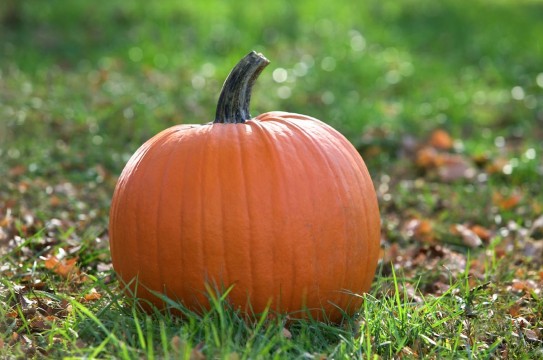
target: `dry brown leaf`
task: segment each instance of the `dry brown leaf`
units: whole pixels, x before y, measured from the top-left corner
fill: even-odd
[[[539,337],[536,331],[531,329],[524,329],[524,334],[527,339],[531,341],[539,341]]]
[[[474,225],[470,227],[471,232],[472,231],[483,240],[483,241],[488,242],[492,236],[492,234],[490,230],[482,226],[478,225]]]
[[[543,241],[540,240],[536,241],[529,239],[527,239],[524,244],[523,249],[522,247],[522,252],[525,257],[530,258],[534,265],[543,265]]]
[[[11,211],[9,207],[7,207],[8,211],[7,209],[6,215],[0,220],[0,228],[8,227],[9,226],[13,223],[14,219],[11,213]]]
[[[516,279],[512,281],[511,288],[516,291],[523,292],[528,292],[526,293],[532,292],[536,293],[536,294],[541,292],[541,289],[535,281],[528,279],[530,280],[520,280]]]
[[[401,354],[410,358],[418,358],[418,353],[408,346],[404,346],[401,350]]]
[[[517,268],[514,273],[517,278],[524,278],[526,275],[526,269],[524,268]]]
[[[66,278],[69,276],[78,272],[78,267],[76,266],[77,258],[65,259],[60,260],[55,256],[51,256],[44,260],[45,267],[50,270],[61,276]]]
[[[75,343],[75,346],[80,349],[87,348],[89,346],[86,342],[81,339],[77,339]]]
[[[433,240],[433,226],[431,222],[429,220],[425,219],[421,219],[415,231],[415,235],[418,237],[427,241]]]
[[[100,299],[102,295],[99,293],[93,288],[89,293],[85,294],[84,298],[86,302],[87,301],[94,301]]]
[[[452,230],[453,233],[460,235],[464,244],[465,245],[471,248],[476,248],[482,245],[482,240],[477,234],[467,227],[461,224],[453,225]]]
[[[453,181],[466,178],[472,178],[475,174],[475,172],[471,165],[464,158],[457,156],[455,157],[449,156],[445,159],[444,164],[439,167],[438,173],[441,180],[446,182]]]
[[[444,161],[443,159],[443,155],[438,152],[435,148],[426,146],[418,150],[416,156],[416,164],[420,167],[426,169],[437,167],[442,165]]]
[[[488,174],[492,174],[501,173],[503,172],[503,168],[509,163],[509,160],[504,158],[497,158],[486,166],[485,169]]]
[[[508,311],[510,315],[514,318],[520,316],[520,312],[521,308],[520,304],[516,303],[510,307]]]
[[[35,318],[30,321],[30,327],[35,331],[43,331],[51,329],[51,323],[47,321],[46,320],[46,319],[40,316],[36,316]]]
[[[54,195],[53,195],[49,197],[49,203],[52,207],[56,207],[60,205],[61,204],[61,200],[58,196]]]
[[[435,148],[443,150],[448,150],[452,148],[454,142],[452,138],[446,131],[441,129],[437,129],[432,133],[429,140],[429,144]]]
[[[23,194],[27,192],[30,187],[30,184],[26,181],[22,181],[17,184],[17,188],[19,192],[19,193]]]
[[[16,332],[12,332],[11,336],[9,337],[9,341],[8,343],[10,346],[15,344],[19,341],[20,337],[18,333]]]
[[[379,250],[379,260],[382,261],[384,260],[386,253],[385,254],[385,249],[383,249],[382,246]]]
[[[22,165],[18,165],[13,167],[8,171],[8,175],[14,177],[19,176],[24,174],[27,170],[26,166]]]
[[[514,193],[508,196],[505,196],[498,192],[494,192],[492,196],[493,203],[497,206],[502,210],[510,210],[517,206],[523,197],[518,193]]]
[[[177,354],[181,353],[185,346],[186,345],[184,341],[182,341],[180,337],[176,335],[172,337],[170,341],[170,344],[172,348]]]
[[[383,249],[382,248],[384,255],[383,253],[382,262],[385,264],[393,263],[397,261],[396,260],[399,254],[400,249],[398,243],[393,243]]]
[[[18,317],[19,315],[17,311],[15,310],[13,310],[9,312],[5,315],[10,318],[14,318],[14,319]]]
[[[291,339],[292,338],[292,334],[291,333],[288,329],[284,328],[282,330],[282,336],[287,339]]]
[[[472,164],[466,157],[439,151],[434,147],[426,146],[417,151],[415,161],[417,166],[424,169],[437,169],[439,177],[444,181],[452,181],[465,178],[471,178],[477,173],[472,165]]]
[[[108,271],[113,269],[112,264],[113,263],[109,263],[99,262],[96,267],[97,271],[102,272]]]

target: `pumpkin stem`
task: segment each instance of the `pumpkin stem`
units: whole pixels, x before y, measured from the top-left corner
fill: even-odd
[[[253,51],[239,61],[230,73],[223,85],[218,101],[214,123],[243,123],[247,120],[251,119],[249,109],[252,87],[262,70],[269,64],[269,60],[260,54]]]

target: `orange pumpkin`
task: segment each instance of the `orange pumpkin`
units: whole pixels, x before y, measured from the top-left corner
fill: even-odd
[[[223,86],[215,122],[202,125],[178,125],[163,131],[146,142],[130,159],[119,178],[113,197],[110,215],[110,243],[113,266],[123,282],[130,283],[137,296],[149,300],[160,308],[165,304],[148,290],[161,292],[195,310],[207,307],[206,283],[215,289],[233,286],[228,298],[235,307],[245,311],[263,312],[268,305],[274,311],[304,317],[309,313],[316,318],[340,319],[343,311],[350,314],[359,308],[362,298],[356,295],[367,291],[372,283],[378,259],[380,234],[380,218],[374,187],[362,158],[345,137],[328,125],[308,116],[284,112],[270,112],[251,118],[248,111],[252,84],[269,61],[253,51],[236,66]]]

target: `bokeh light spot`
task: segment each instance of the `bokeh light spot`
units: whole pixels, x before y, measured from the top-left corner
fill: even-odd
[[[128,54],[129,55],[129,59],[134,62],[138,62],[142,60],[143,58],[143,51],[141,48],[137,47],[131,47]]]
[[[286,69],[282,68],[278,68],[273,71],[272,76],[275,82],[280,83],[282,83],[286,81],[288,77],[288,73]]]

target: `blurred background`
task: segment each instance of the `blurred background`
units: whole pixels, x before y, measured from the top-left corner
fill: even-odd
[[[532,149],[541,146],[543,113],[543,2],[534,0],[405,0],[332,1],[316,0],[284,1],[144,1],[110,0],[106,2],[83,0],[3,0],[0,4],[0,166],[10,168],[24,161],[33,173],[45,175],[61,171],[72,171],[75,178],[96,162],[118,174],[130,154],[147,139],[164,128],[180,123],[204,123],[213,119],[216,101],[223,81],[236,62],[252,49],[261,52],[272,61],[253,90],[252,115],[276,109],[307,114],[333,125],[362,150],[370,148],[377,167],[395,159],[398,150],[411,137],[420,138],[435,128],[443,128],[475,154],[483,153],[504,139],[529,142]]]

